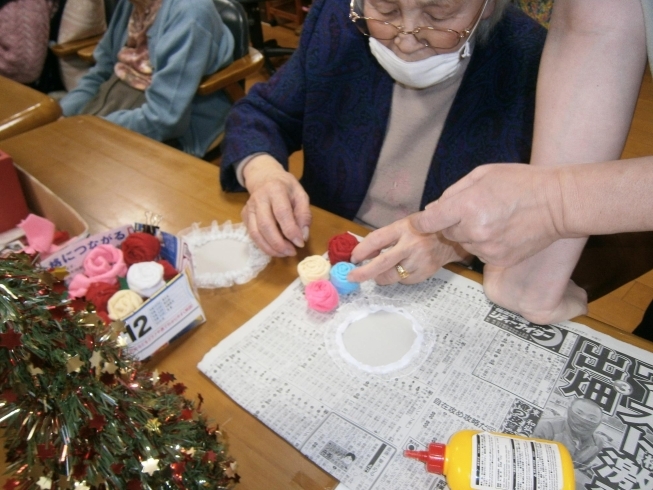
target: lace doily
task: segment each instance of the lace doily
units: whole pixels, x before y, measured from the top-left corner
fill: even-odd
[[[234,284],[243,284],[254,278],[270,262],[270,257],[258,248],[248,235],[246,227],[241,223],[232,224],[229,220],[220,226],[215,220],[210,227],[201,228],[197,223],[179,233],[189,247],[193,263],[194,284],[199,288],[213,288],[228,287]]]
[[[386,298],[365,297],[342,307],[334,320],[329,323],[325,333],[325,343],[330,356],[343,371],[354,376],[365,377],[371,374],[386,379],[394,378],[410,374],[422,364],[431,353],[435,340],[433,332],[422,327],[429,324],[418,306],[404,303]]]

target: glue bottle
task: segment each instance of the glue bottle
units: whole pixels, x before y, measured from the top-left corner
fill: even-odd
[[[469,490],[473,489],[494,490],[514,490],[518,489],[541,490],[575,490],[573,461],[567,449],[560,442],[537,439],[531,439],[519,436],[470,430],[464,430],[456,433],[449,439],[448,444],[431,443],[426,451],[405,450],[403,455],[426,463],[427,471],[445,476],[450,490]]]

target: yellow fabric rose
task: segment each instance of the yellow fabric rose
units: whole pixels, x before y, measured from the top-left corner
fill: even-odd
[[[143,300],[140,295],[133,291],[125,289],[126,290],[120,290],[113,295],[109,300],[107,305],[108,315],[111,320],[121,320],[123,319],[135,311],[143,304]]]
[[[320,255],[314,255],[305,258],[298,264],[297,268],[300,279],[304,285],[308,285],[311,282],[319,280],[329,280],[329,276],[331,265],[329,261]]]

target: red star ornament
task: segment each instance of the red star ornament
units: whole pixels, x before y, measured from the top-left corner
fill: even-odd
[[[178,395],[182,395],[186,390],[186,386],[182,383],[177,383],[173,385],[173,389],[176,394]]]
[[[13,330],[14,329],[10,329],[5,333],[0,333],[0,347],[4,347],[9,349],[13,349],[21,346],[22,344],[21,340],[22,334]]]
[[[206,452],[203,458],[203,462],[205,463],[210,462],[212,463],[216,461],[217,456],[215,452],[211,450],[210,450]]]
[[[55,449],[53,446],[47,446],[44,444],[41,444],[37,445],[37,453],[39,458],[43,460],[46,460],[55,458],[56,454]]]
[[[90,428],[95,429],[99,432],[103,429],[106,423],[106,420],[104,416],[100,415],[96,415],[90,420],[89,425]]]
[[[164,372],[159,377],[159,382],[163,384],[167,384],[168,382],[172,382],[176,380],[175,376],[174,375],[170,373]]]
[[[3,391],[0,395],[0,399],[4,400],[8,403],[14,403],[18,398],[18,397],[15,392],[10,389]]]

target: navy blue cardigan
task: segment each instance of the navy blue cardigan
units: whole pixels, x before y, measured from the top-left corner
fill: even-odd
[[[243,190],[236,180],[234,165],[254,152],[267,152],[287,167],[288,155],[303,147],[304,170],[301,182],[310,197],[311,203],[348,219],[354,218],[363,201],[372,178],[387,128],[394,82],[371,54],[367,40],[348,19],[349,0],[319,0],[313,3],[304,24],[298,50],[268,82],[254,85],[247,96],[234,105],[227,120],[220,177],[222,188],[227,191]],[[504,17],[493,31],[487,43],[476,47],[447,118],[430,167],[421,203],[422,207],[439,197],[446,188],[479,165],[494,162],[529,162],[531,149],[537,72],[546,30],[519,10],[509,7]]]

